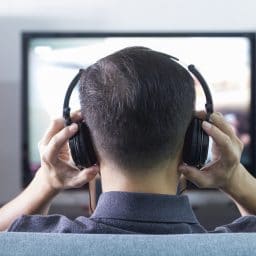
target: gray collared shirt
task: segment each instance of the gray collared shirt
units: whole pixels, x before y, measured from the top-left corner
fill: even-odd
[[[59,215],[39,216],[41,215],[23,216],[17,219],[10,227],[7,231],[37,232],[70,233],[95,233],[130,234],[171,234],[194,233],[205,233],[207,232],[199,223],[193,212],[188,200],[187,196],[176,196],[156,194],[135,193],[121,192],[106,192],[101,195],[93,215],[89,218],[81,216],[74,220],[71,220],[64,216]],[[213,232],[256,232],[256,216],[242,217],[230,224],[216,228]]]

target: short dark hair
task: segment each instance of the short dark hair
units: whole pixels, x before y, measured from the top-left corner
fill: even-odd
[[[82,74],[80,82],[80,96],[81,110],[85,120],[91,131],[95,147],[99,153],[103,152],[122,168],[128,169],[152,169],[163,161],[176,156],[178,150],[182,144],[194,109],[195,93],[194,82],[188,71],[175,61],[171,59],[169,55],[143,47],[128,47],[101,59],[86,69]]]

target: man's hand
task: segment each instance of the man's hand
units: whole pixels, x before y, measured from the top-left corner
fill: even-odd
[[[77,124],[74,123],[68,127],[64,127],[64,120],[61,118],[53,121],[50,127],[43,137],[39,144],[39,148],[41,159],[41,167],[36,175],[44,179],[51,189],[58,191],[65,189],[72,188],[76,188],[80,187],[94,178],[99,171],[98,166],[93,166],[89,168],[84,169],[80,171],[74,164],[70,157],[70,153],[68,143],[68,139],[72,137],[76,133],[78,128]],[[72,119],[76,121],[80,119],[80,115],[78,111],[76,114],[72,115]]]
[[[200,172],[198,169],[185,165],[181,165],[179,169],[182,174],[189,180],[194,183],[201,188],[216,188],[225,189],[231,185],[232,181],[235,176],[236,172],[239,172],[241,168],[240,163],[241,154],[243,149],[243,144],[235,134],[232,128],[225,120],[223,116],[219,113],[213,113],[210,118],[211,123],[204,121],[202,126],[205,132],[213,139],[212,156],[212,161],[201,169]]]
[[[67,143],[69,138],[75,134],[77,130],[77,125],[75,124],[68,127],[64,127],[64,119],[58,119],[53,121],[50,127],[43,137],[39,144],[41,159],[41,167],[37,172],[33,180],[23,192],[0,209],[0,231],[6,230],[13,221],[18,217],[22,215],[43,214],[47,214],[52,200],[62,189],[79,187],[93,179],[99,170],[97,166],[85,169],[81,171],[75,167],[70,158],[69,148]],[[78,112],[72,116],[73,121],[77,121],[81,118]]]
[[[214,141],[212,151],[213,157],[212,161],[200,170],[186,165],[181,165],[178,170],[189,180],[201,188],[217,188],[228,194],[237,205],[240,212],[243,216],[245,215],[256,214],[256,180],[244,167],[240,162],[241,155],[243,148],[242,142],[238,139],[230,125],[225,120],[221,114],[217,113],[213,113],[210,118],[211,124],[207,122],[203,121],[203,129]]]

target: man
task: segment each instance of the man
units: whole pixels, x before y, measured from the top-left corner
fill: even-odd
[[[66,128],[62,119],[55,120],[40,142],[41,166],[31,184],[15,199],[0,209],[0,229],[12,231],[93,233],[138,233],[155,234],[202,233],[207,231],[198,223],[189,204],[187,196],[176,196],[177,187],[181,174],[200,187],[217,188],[228,194],[238,205],[243,215],[256,214],[256,181],[240,163],[242,144],[220,114],[215,113],[210,116],[211,123],[204,121],[203,128],[215,143],[213,150],[213,161],[200,171],[194,168],[182,164],[182,152],[185,134],[193,114],[195,97],[194,82],[188,71],[164,54],[141,47],[132,47],[117,52],[98,61],[83,72],[80,83],[81,113],[76,113],[73,117],[74,121],[84,119],[90,129],[98,159],[98,165],[80,171],[70,162],[67,142],[77,131],[76,123]],[[90,218],[80,217],[73,221],[58,215],[46,216],[50,205],[52,199],[63,189],[79,187],[93,179],[99,171],[101,175],[103,191],[94,214]],[[215,232],[247,232],[256,231],[256,216],[247,216],[239,219],[233,223],[216,229]],[[205,114],[199,113],[203,120]]]

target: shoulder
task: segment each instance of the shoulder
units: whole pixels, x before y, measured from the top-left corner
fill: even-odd
[[[34,232],[57,233],[86,233],[87,230],[92,228],[93,223],[89,218],[81,217],[75,220],[71,220],[65,216],[61,215],[50,215],[46,216],[38,215],[23,215],[14,221],[7,231],[12,232],[12,231],[19,232]]]
[[[234,233],[241,232],[256,232],[256,216],[254,215],[250,215],[248,216],[244,216],[237,219],[231,223],[226,225],[221,226],[216,228],[213,232],[217,233],[230,232]]]

